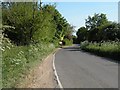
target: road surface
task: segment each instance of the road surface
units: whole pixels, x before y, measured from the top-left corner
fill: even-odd
[[[69,47],[61,49],[56,53],[55,58],[55,65],[58,76],[63,87],[64,88],[118,88],[118,64],[114,62],[112,62],[108,60],[101,57],[96,56],[91,54],[80,51],[79,47],[75,46],[71,47]]]

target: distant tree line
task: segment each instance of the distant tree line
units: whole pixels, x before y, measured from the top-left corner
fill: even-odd
[[[90,17],[92,16],[88,16],[88,17],[85,21],[85,27],[80,27],[77,32],[77,34],[76,32],[77,38],[75,39],[77,44],[78,43],[79,43],[86,40],[90,42],[94,42],[109,41],[120,41],[120,23],[113,22],[109,21],[108,20],[106,16],[107,15],[102,13],[100,14],[94,14],[94,16]]]
[[[53,43],[57,43],[60,41],[61,37],[65,39],[67,39],[72,42],[72,38],[73,26],[70,25],[65,18],[61,15],[59,11],[57,10],[55,5],[45,4],[47,5],[42,5],[42,7],[36,2],[3,2],[2,5],[2,22],[3,26],[9,25],[7,26],[15,27],[13,28],[4,28],[3,31],[4,36],[10,39],[12,43],[16,44],[17,45],[28,45],[33,43],[48,42]]]

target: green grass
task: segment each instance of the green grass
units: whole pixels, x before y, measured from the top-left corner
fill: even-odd
[[[13,45],[9,42],[10,41],[6,39],[4,40],[3,41],[3,45],[1,49],[2,51],[2,78],[3,88],[9,88],[14,87],[12,88],[18,87],[16,86],[20,83],[19,82],[23,81],[24,83],[24,78],[27,73],[28,73],[30,69],[34,68],[34,66],[35,66],[41,62],[43,58],[47,56],[50,52],[52,52],[55,48],[53,44],[45,43],[40,43],[35,45],[23,46],[17,46]]]
[[[81,45],[81,49],[85,51],[93,53],[100,56],[111,58],[115,60],[116,60],[120,61],[120,42],[110,41],[112,42],[102,42],[98,43],[94,42],[95,43],[86,42],[82,42]]]

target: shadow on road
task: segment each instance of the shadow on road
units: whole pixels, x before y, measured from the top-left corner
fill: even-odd
[[[70,47],[66,47],[62,48],[65,49],[69,51],[80,51],[80,47],[76,47],[72,46]]]
[[[85,54],[97,56],[97,57],[102,58],[102,60],[110,61],[115,63],[120,64],[120,61],[118,60],[112,59],[108,57],[105,57],[97,55],[93,53],[88,52],[81,50],[79,46],[72,46],[70,47],[64,47],[63,49],[67,50],[68,51],[74,51],[72,52],[77,51],[78,51]]]

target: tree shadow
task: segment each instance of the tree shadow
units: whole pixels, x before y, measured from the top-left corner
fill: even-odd
[[[112,58],[107,56],[103,56],[99,54],[94,53],[85,51],[84,50],[80,50],[81,52],[87,54],[99,57],[100,58],[103,60],[109,61],[112,62],[119,64],[120,64],[120,58]]]
[[[96,56],[102,59],[103,60],[110,61],[115,63],[120,64],[120,59],[119,61],[120,58],[113,58],[105,56],[99,55],[95,53],[85,51],[80,49],[80,47],[70,46],[72,47],[64,47],[63,49],[67,50],[68,51],[73,51],[73,52],[77,51],[82,52],[82,53],[91,55]]]
[[[80,51],[80,47],[76,47],[72,46],[70,47],[64,47],[63,49],[70,51]]]

